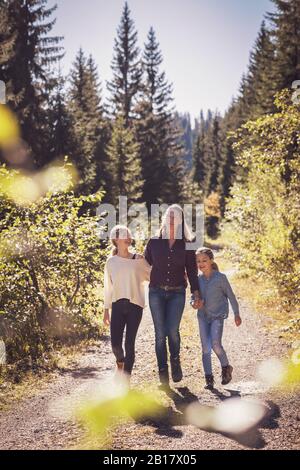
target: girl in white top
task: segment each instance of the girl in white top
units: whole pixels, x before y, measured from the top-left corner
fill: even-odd
[[[133,368],[135,355],[135,341],[137,333],[142,317],[143,308],[145,307],[144,282],[149,280],[151,268],[142,255],[134,254],[128,250],[132,242],[132,236],[130,231],[126,226],[118,225],[111,230],[110,239],[113,247],[111,255],[107,259],[104,270],[104,325],[110,325],[112,350],[116,358],[117,366],[117,370],[126,372],[130,376]],[[125,353],[123,347],[123,338],[125,329]],[[111,308],[111,316],[109,311]]]

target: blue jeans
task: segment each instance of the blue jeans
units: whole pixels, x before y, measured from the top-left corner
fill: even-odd
[[[158,287],[149,287],[149,303],[155,330],[155,347],[159,371],[167,368],[167,351],[166,340],[168,339],[169,348],[171,359],[179,357],[180,351],[180,337],[179,328],[182,316],[184,310],[186,293],[184,287],[179,291],[166,291]]]
[[[202,348],[202,359],[205,375],[211,375],[212,371],[211,352],[214,351],[223,367],[228,365],[228,359],[225,351],[222,345],[222,338],[224,322],[224,319],[207,320],[202,314],[198,314],[198,319],[200,336]]]

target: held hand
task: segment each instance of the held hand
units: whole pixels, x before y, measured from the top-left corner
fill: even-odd
[[[193,308],[198,310],[198,309],[202,308],[203,304],[203,300],[199,299],[194,299],[191,304],[191,305]]]
[[[240,316],[238,315],[239,316],[235,316],[235,323],[238,328],[242,323],[242,320]]]
[[[110,324],[110,320],[109,311],[107,310],[106,309],[104,313],[103,322],[104,326],[108,327]]]

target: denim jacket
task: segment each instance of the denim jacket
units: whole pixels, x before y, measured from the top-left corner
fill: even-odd
[[[204,306],[198,310],[198,314],[210,320],[217,319],[224,319],[228,317],[229,309],[229,305],[228,300],[229,300],[235,316],[239,316],[239,306],[237,300],[226,275],[217,271],[214,271],[208,280],[202,273],[198,277],[199,287],[201,295],[204,301]]]

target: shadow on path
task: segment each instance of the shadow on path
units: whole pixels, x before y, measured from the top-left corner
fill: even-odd
[[[160,404],[157,413],[155,417],[145,417],[142,419],[135,419],[135,422],[144,425],[152,426],[156,428],[156,434],[174,438],[181,438],[184,433],[180,430],[175,428],[189,425],[185,417],[186,408],[192,403],[199,403],[210,412],[214,410],[216,406],[202,405],[198,397],[191,392],[188,387],[179,387],[175,390],[170,388],[164,391],[173,402],[176,408],[171,407],[167,407]],[[232,440],[248,448],[257,449],[261,449],[265,447],[266,443],[260,430],[263,429],[274,429],[279,427],[277,420],[280,416],[280,409],[274,402],[268,401],[265,406],[265,415],[261,421],[257,424],[243,433],[227,433],[212,429],[204,428],[199,428],[206,432],[219,434]],[[226,389],[230,396],[226,395],[215,388],[212,393],[218,397],[222,401],[235,397],[240,397],[240,392],[234,390]]]

